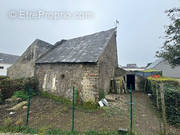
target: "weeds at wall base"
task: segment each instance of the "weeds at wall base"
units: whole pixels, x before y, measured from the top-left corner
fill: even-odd
[[[68,105],[70,108],[72,105],[72,101],[70,101],[70,100],[63,97],[57,96],[54,95],[47,92],[42,92],[41,90],[40,95],[40,96],[50,99],[51,99],[57,102]],[[88,112],[91,111],[89,112],[95,111],[99,109],[98,104],[96,104],[92,102],[80,102],[79,104],[75,104],[75,107],[81,110],[88,111]]]

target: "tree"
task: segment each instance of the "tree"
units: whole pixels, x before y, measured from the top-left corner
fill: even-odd
[[[180,8],[175,8],[173,9],[167,10],[166,12],[171,21],[171,22],[167,27],[166,25],[165,36],[166,41],[165,41],[163,46],[160,51],[157,51],[155,56],[163,58],[169,62],[172,66],[180,65]]]

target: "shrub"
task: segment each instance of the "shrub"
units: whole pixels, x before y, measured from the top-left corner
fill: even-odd
[[[159,83],[163,83],[164,85],[164,96],[165,100],[166,114],[167,122],[173,125],[180,126],[180,87],[176,81],[176,80],[164,78],[158,79],[153,80],[155,79],[150,78],[149,80],[148,78],[148,84],[146,88],[146,90],[147,92],[152,94],[151,98],[153,102],[153,103],[157,108],[157,100],[158,98],[159,111],[161,111],[161,105],[160,88]],[[156,89],[158,89],[158,96],[157,98],[157,94]]]
[[[0,76],[0,81],[4,79],[7,79],[9,77],[5,76]]]
[[[21,91],[17,91],[12,95],[18,98],[21,98],[23,100],[27,100],[28,98],[28,94],[23,90],[19,90]]]
[[[27,100],[28,98],[28,92],[24,90],[19,90],[21,91],[17,91],[12,95],[15,96],[17,98],[21,98],[23,100]],[[36,95],[38,94],[34,91],[30,91],[30,95],[31,97]]]
[[[38,82],[36,78],[32,77],[33,78],[28,78],[24,79],[26,78],[18,79],[13,79],[7,78],[0,80],[0,86],[2,97],[3,101],[4,100],[11,97],[14,93],[15,92],[21,90],[25,90],[26,93],[29,90],[27,89],[32,89],[34,93],[36,92],[37,94],[38,88]]]
[[[166,109],[167,121],[172,124],[174,125],[174,124],[178,126],[180,126],[180,87],[175,86],[167,84],[164,85],[165,91],[165,97]]]
[[[24,79],[11,80],[13,79],[6,78],[8,79],[4,79],[0,81],[0,87],[3,99],[3,100],[7,98],[9,98],[13,95],[14,91],[21,90],[19,89],[24,89],[23,80]]]

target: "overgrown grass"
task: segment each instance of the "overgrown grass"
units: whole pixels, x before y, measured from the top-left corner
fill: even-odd
[[[75,131],[74,132],[70,131],[63,131],[59,129],[50,129],[46,128],[36,129],[23,126],[12,126],[7,128],[3,127],[0,127],[0,133],[5,133],[9,132],[14,133],[20,133],[31,134],[46,135],[128,135],[126,134],[118,134],[118,132],[116,131],[87,131],[83,132]]]
[[[36,129],[31,128],[23,126],[13,126],[5,127],[1,126],[0,129],[0,133],[5,133],[9,132],[14,133],[22,133],[29,134],[27,133],[32,134],[37,134],[38,132],[38,130]]]
[[[21,90],[17,91],[12,95],[17,98],[21,98],[23,100],[27,100],[28,98],[28,92],[24,90]],[[30,95],[31,97],[39,94],[37,93],[39,92],[32,91],[30,91]]]
[[[53,101],[59,102],[65,104],[71,105],[73,103],[71,101],[63,97],[58,96],[51,94],[50,93],[41,91],[40,94],[40,96],[50,99],[55,100]]]
[[[56,129],[49,129],[51,130],[47,130],[46,135],[119,135],[118,132],[114,131],[88,131],[82,132],[74,131],[76,132],[68,131],[63,131]],[[121,135],[123,135],[122,133]]]
[[[122,115],[122,112],[119,107],[104,107],[100,108],[104,111],[106,112],[104,113],[106,113],[108,117],[112,117],[116,114],[120,116]]]
[[[54,95],[47,92],[41,92],[40,95],[41,96],[51,99],[57,102],[59,102],[63,104],[69,105],[70,106],[72,105],[72,101],[69,100],[63,97],[57,96]],[[85,111],[90,112],[95,111],[99,109],[98,104],[96,104],[92,102],[82,102],[78,104],[75,104],[75,107],[79,109],[81,109]]]

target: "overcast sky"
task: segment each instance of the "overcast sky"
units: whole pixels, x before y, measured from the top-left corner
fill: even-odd
[[[116,18],[119,22],[117,34],[118,60],[120,65],[125,65],[129,63],[135,63],[139,66],[145,66],[147,63],[155,60],[155,53],[162,45],[163,41],[160,37],[164,35],[164,25],[168,24],[169,20],[164,11],[171,8],[180,6],[180,0],[0,0],[0,7],[0,52],[21,55],[32,42],[37,38],[48,42],[52,44],[62,39],[68,39],[109,29],[116,26],[115,25]],[[50,18],[46,17],[48,12],[52,15],[52,13],[62,13],[58,19],[52,17]],[[24,16],[24,13],[32,14],[37,12],[40,18],[35,18],[38,16]],[[64,18],[66,14],[66,13],[72,16]],[[75,16],[80,13],[82,18]]]

